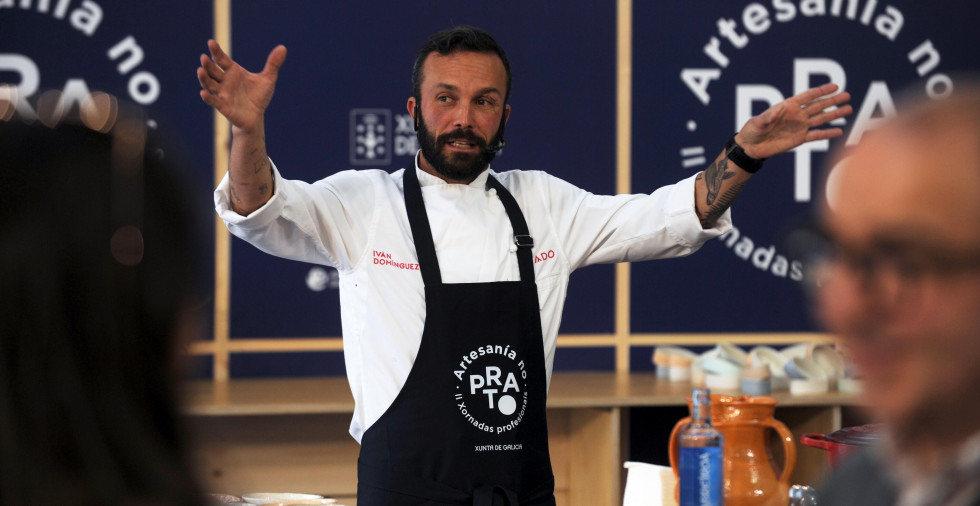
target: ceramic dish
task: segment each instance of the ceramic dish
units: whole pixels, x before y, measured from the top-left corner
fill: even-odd
[[[716,346],[718,352],[718,356],[720,357],[741,365],[747,365],[747,353],[742,349],[734,344],[726,343],[721,343]]]
[[[258,492],[256,493],[243,494],[242,498],[246,503],[253,504],[261,504],[265,505],[276,504],[329,504],[336,501],[329,498],[327,503],[321,502],[324,498],[320,495],[296,493],[266,493]]]
[[[746,395],[759,396],[769,395],[772,391],[770,378],[762,379],[755,379],[744,377],[741,378],[741,392]]]
[[[791,394],[798,395],[807,395],[827,393],[829,390],[829,385],[827,379],[791,379],[790,381],[789,390]]]
[[[861,380],[847,377],[838,378],[837,383],[837,390],[842,393],[859,394],[863,392],[863,384]]]
[[[845,368],[845,364],[842,357],[831,344],[825,343],[815,343],[808,348],[807,356],[812,360],[831,378],[839,378],[844,376]]]
[[[791,379],[822,380],[826,382],[828,378],[827,374],[812,360],[802,357],[794,357],[786,363],[785,370],[787,376]]]
[[[788,360],[794,357],[806,357],[809,344],[807,343],[801,343],[795,345],[789,346],[780,350],[780,354]]]
[[[658,378],[670,378],[671,374],[670,369],[678,357],[690,360],[694,360],[698,355],[685,348],[676,346],[658,346],[654,351],[652,361],[656,366],[656,374]]]
[[[766,346],[757,346],[750,351],[749,356],[749,362],[751,366],[755,366],[768,365],[771,369],[773,375],[784,375],[784,371],[785,365],[788,359],[774,348]]]
[[[705,376],[705,383],[706,387],[714,391],[718,390],[725,391],[732,391],[737,392],[740,390],[741,382],[741,378],[737,375],[732,376],[707,373]]]
[[[702,360],[701,366],[705,373],[722,376],[732,376],[739,377],[743,368],[737,363],[719,356],[720,357],[709,357]]]
[[[761,366],[756,366],[745,368],[741,373],[742,378],[747,378],[755,381],[766,380],[770,380],[772,373],[770,366],[766,365],[759,365]]]

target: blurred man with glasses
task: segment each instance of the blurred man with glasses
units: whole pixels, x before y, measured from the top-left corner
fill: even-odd
[[[980,505],[980,85],[959,83],[951,97],[915,103],[865,137],[853,152],[846,152],[828,180],[828,200],[819,217],[825,236],[819,262],[810,269],[815,276],[817,312],[829,330],[838,336],[865,381],[865,399],[886,429],[881,445],[843,464],[821,492],[821,505]]]

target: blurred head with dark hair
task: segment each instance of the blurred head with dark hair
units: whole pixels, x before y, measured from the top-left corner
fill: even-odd
[[[170,166],[174,153],[158,149],[148,140],[142,118],[121,116],[101,133],[85,126],[61,124],[57,126],[0,121],[0,504],[192,504],[202,502],[197,486],[188,468],[176,396],[181,341],[189,338],[194,263],[192,259],[195,221],[188,207],[188,196]]]

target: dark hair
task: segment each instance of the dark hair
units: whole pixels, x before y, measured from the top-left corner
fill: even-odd
[[[179,335],[193,299],[195,222],[185,189],[170,167],[175,152],[155,149],[152,139],[144,144],[145,123],[140,119],[133,123],[118,122],[110,135],[79,125],[42,126],[0,120],[0,345],[0,504],[201,504],[204,500],[189,465],[177,399]]]
[[[419,49],[414,65],[412,78],[413,86],[413,95],[419,102],[421,97],[421,83],[423,79],[423,66],[426,59],[432,52],[437,52],[442,55],[448,55],[454,52],[463,51],[496,54],[501,60],[506,72],[505,104],[510,95],[512,84],[512,75],[509,61],[503,48],[486,32],[473,26],[461,25],[435,33]]]

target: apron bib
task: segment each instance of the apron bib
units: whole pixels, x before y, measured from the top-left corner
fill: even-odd
[[[497,190],[514,230],[521,280],[504,282],[443,284],[415,168],[405,169],[404,184],[406,207],[425,286],[426,316],[420,349],[405,384],[387,411],[363,434],[358,462],[358,503],[366,506],[399,505],[468,505],[481,506],[554,505],[554,480],[550,460],[545,412],[546,378],[538,299],[533,271],[532,244],[526,222],[513,196],[490,174],[486,186]]]

